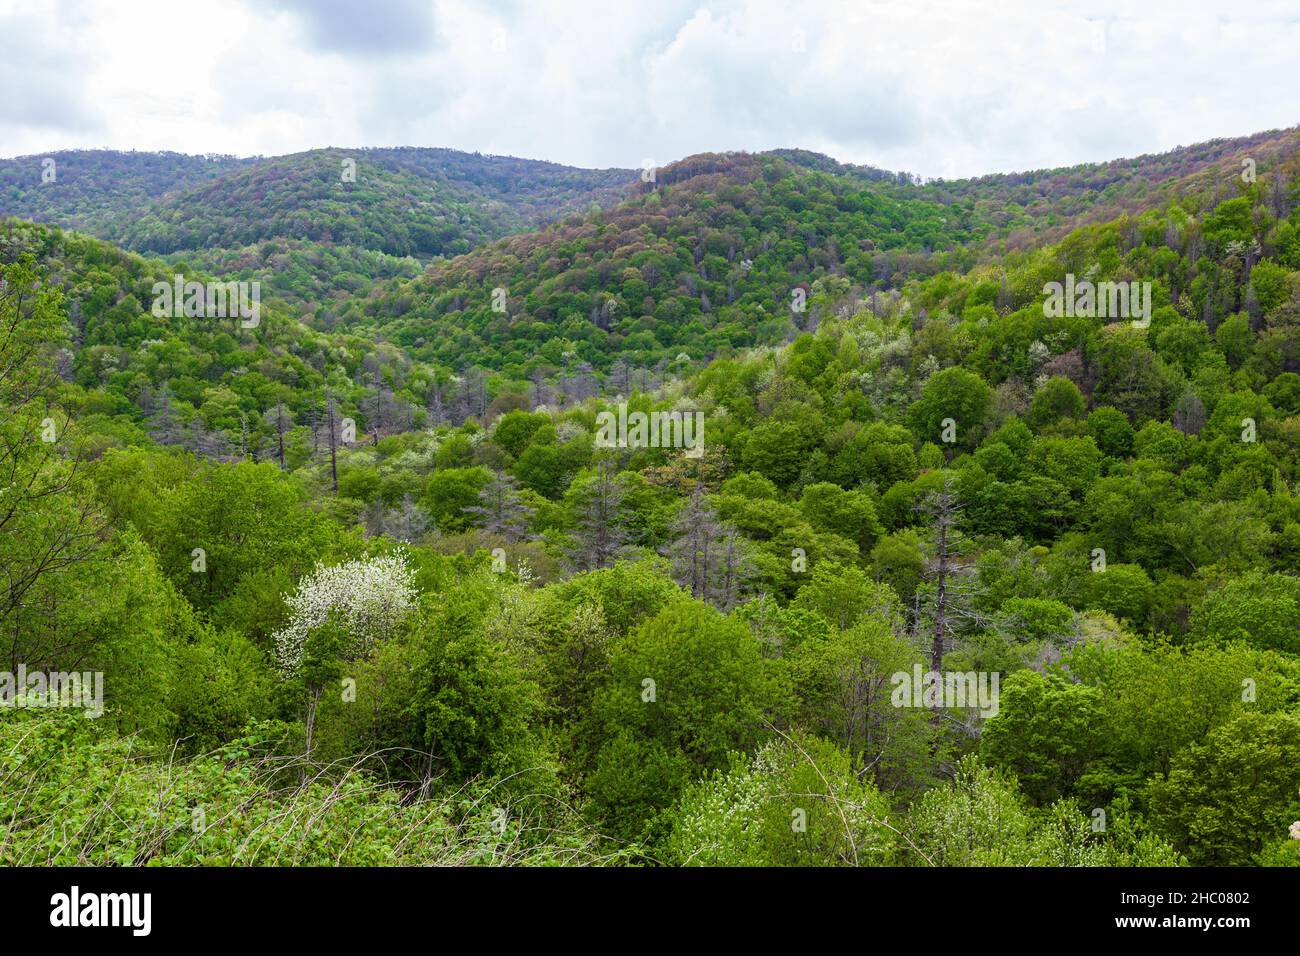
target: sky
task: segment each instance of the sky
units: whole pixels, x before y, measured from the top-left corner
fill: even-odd
[[[1070,165],[1163,151],[1182,145],[1300,124],[1300,8],[1296,0],[1116,3],[1014,0],[984,4],[945,0],[815,2],[634,0],[0,0],[0,157],[88,147],[271,156],[325,146],[441,146],[594,167],[658,166],[697,152],[800,147],[851,162],[945,178]]]

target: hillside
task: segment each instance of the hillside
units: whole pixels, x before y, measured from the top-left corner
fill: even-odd
[[[280,297],[299,305],[316,305],[343,293],[364,294],[372,281],[417,273],[419,261],[466,252],[484,242],[621,200],[638,174],[629,170],[580,170],[551,163],[438,149],[407,148],[350,150],[327,149],[280,157],[242,159],[99,150],[53,153],[55,180],[42,182],[42,156],[0,161],[0,214],[77,229],[135,251],[166,256],[174,262],[261,281]],[[353,162],[354,181],[344,181],[344,160]]]
[[[545,162],[434,149],[406,148],[349,150],[323,149],[288,156],[264,158],[208,157],[102,150],[49,153],[56,164],[54,182],[41,181],[43,156],[0,160],[0,214],[81,230],[136,251],[159,253],[244,246],[268,239],[305,239],[405,256],[429,257],[464,252],[485,241],[537,226],[570,213],[620,200],[637,174],[630,170],[582,170]],[[355,161],[355,181],[343,182],[343,160]]]
[[[923,269],[932,249],[947,261],[975,260],[963,247],[981,238],[986,227],[961,209],[923,198],[908,186],[862,182],[855,178],[812,171],[770,155],[727,154],[691,157],[657,171],[655,183],[639,184],[638,195],[613,208],[495,243],[430,268],[422,278],[371,300],[357,318],[422,357],[449,363],[454,357],[519,374],[539,359],[556,366],[566,351],[601,369],[619,356],[632,363],[651,364],[683,352],[697,359],[733,348],[780,342],[819,317],[791,310],[810,283],[830,274],[904,276]],[[494,289],[505,290],[504,311],[494,308]]]
[[[540,366],[555,370],[568,354],[600,370],[618,360],[649,366],[684,354],[697,361],[751,346],[777,344],[823,320],[821,307],[800,308],[830,282],[879,293],[901,289],[909,279],[957,270],[1059,239],[1078,224],[1110,220],[1179,202],[1193,207],[1237,195],[1243,188],[1240,160],[1249,153],[1259,170],[1296,164],[1300,132],[1292,130],[1174,150],[1158,156],[1021,175],[918,184],[905,175],[843,165],[806,151],[695,156],[658,170],[654,183],[637,183],[637,195],[615,207],[481,247],[465,256],[434,264],[423,277],[335,313],[347,324],[374,329],[419,357],[448,364],[479,364],[524,378]]]
[[[622,197],[635,174],[627,170],[584,171],[543,162],[460,153],[441,149],[397,149],[347,150],[329,149],[261,160],[167,197],[135,219],[122,236],[110,237],[135,250],[157,253],[242,246],[268,239],[304,239],[404,256],[431,257],[463,253],[485,241],[530,228],[593,204],[606,205]],[[344,160],[355,161],[355,181],[342,181]]]
[[[0,863],[502,862],[665,865],[1071,866],[1300,865],[1300,640],[1300,155],[1289,132],[1070,171],[932,184],[835,165],[813,154],[704,154],[664,168],[625,201],[436,261],[417,277],[338,285],[308,315],[272,300],[254,328],[225,317],[155,315],[152,288],[176,267],[89,236],[9,218],[0,225],[0,461],[10,479],[0,526],[0,626],[12,661],[105,674],[102,719],[21,707],[0,715],[0,756],[14,783],[0,792]],[[314,160],[297,159],[287,185],[265,166],[223,172],[243,216],[155,220],[211,246],[205,260],[226,268],[385,269],[404,259],[349,260],[334,231],[401,238],[397,213],[417,174],[394,166],[358,211],[334,211]],[[1101,296],[1051,308],[1051,282],[1144,287],[1149,315],[1114,314]],[[601,437],[641,413],[700,424],[697,448],[672,429]],[[913,693],[912,674],[969,675],[975,697]],[[211,832],[155,824],[184,802],[210,807]],[[311,207],[331,233],[290,240],[299,209]],[[460,225],[488,229],[492,204],[478,202]],[[184,189],[217,207],[216,180]],[[1241,150],[1258,157],[1254,182],[1240,176]],[[451,216],[450,185],[427,187]]]
[[[193,156],[177,153],[125,152],[110,150],[77,150],[0,160],[0,214],[79,230],[124,244],[131,222],[164,197],[212,180],[256,161],[228,156]],[[53,167],[47,167],[46,160],[53,160]]]
[[[1256,169],[1284,164],[1300,150],[1300,127],[1177,147],[1162,153],[1074,166],[954,180],[929,179],[836,161],[827,156],[793,148],[768,152],[800,167],[885,187],[903,185],[917,198],[965,210],[981,227],[981,237],[987,237],[982,254],[990,255],[1053,241],[1079,225],[1135,214],[1190,195],[1219,192],[1220,198],[1244,169],[1243,162],[1250,159]]]

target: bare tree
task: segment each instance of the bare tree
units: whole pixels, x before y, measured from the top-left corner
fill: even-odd
[[[969,544],[959,529],[963,511],[951,479],[947,479],[941,490],[929,494],[916,508],[929,516],[932,524],[932,535],[927,564],[927,577],[934,587],[932,629],[930,645],[930,666],[933,671],[941,671],[944,654],[953,642],[953,636],[964,623],[983,620],[975,608],[973,599],[977,589],[973,574],[974,564],[969,558]]]
[[[1279,169],[1274,172],[1268,193],[1270,209],[1275,217],[1280,220],[1285,218],[1289,215],[1291,207],[1290,192],[1290,184],[1286,174]]]
[[[387,507],[381,499],[371,503],[362,514],[368,535],[375,537],[384,535],[409,544],[418,543],[432,528],[432,522],[428,512],[417,504],[408,492],[397,507]]]
[[[674,577],[681,586],[690,590],[692,595],[726,611],[740,603],[753,572],[747,543],[731,526],[720,520],[704,499],[703,484],[697,484],[691,497],[673,525],[674,540],[664,549],[672,564]]]
[[[716,550],[719,554],[714,603],[726,612],[742,602],[754,573],[748,542],[735,530],[724,523],[722,537]]]
[[[392,401],[392,394],[383,380],[381,367],[376,365],[372,373],[371,385],[361,402],[361,410],[366,418],[367,430],[371,436],[373,445],[377,445],[381,434],[385,432],[386,423],[386,412]]]
[[[1243,308],[1250,320],[1250,326],[1253,331],[1259,331],[1263,326],[1263,311],[1252,283],[1248,281],[1243,300]]]
[[[150,434],[158,444],[166,446],[182,445],[185,440],[185,429],[174,407],[172,394],[169,384],[164,383],[153,402],[154,411],[149,423]]]
[[[480,366],[473,366],[463,373],[462,391],[468,407],[468,414],[477,418],[481,421],[485,415],[488,405],[486,372]]]
[[[1171,420],[1172,425],[1185,434],[1192,435],[1198,435],[1207,422],[1207,412],[1202,399],[1189,387],[1182,396],[1175,410]]]
[[[611,365],[608,380],[609,387],[615,395],[628,396],[631,391],[631,371],[628,363],[620,357]]]
[[[546,380],[544,372],[540,369],[535,369],[530,378],[532,384],[531,395],[531,402],[534,409],[539,407],[550,404],[550,396],[551,390]]]
[[[196,416],[189,426],[185,434],[184,446],[197,456],[212,461],[227,461],[230,457],[229,440],[222,430],[208,430],[201,419]]]
[[[448,413],[448,420],[453,426],[460,427],[472,414],[471,396],[467,381],[462,381],[455,384],[450,391],[450,399]]]
[[[575,489],[576,528],[574,535],[574,543],[567,551],[567,557],[575,570],[588,571],[610,566],[627,550],[632,539],[626,516],[626,485],[609,461],[603,460],[598,463],[596,475],[585,485]]]
[[[433,528],[429,513],[415,503],[413,496],[409,494],[404,495],[401,504],[396,508],[389,511],[385,517],[385,531],[391,538],[408,543],[417,543]]]
[[[996,294],[995,303],[995,310],[1000,314],[1005,314],[1013,310],[1014,304],[1014,297],[1009,287],[1005,273],[1001,279],[999,289]],[[873,315],[877,313],[874,306],[875,294],[873,291]]]
[[[436,426],[448,422],[449,414],[445,403],[444,388],[435,381],[431,386],[427,407],[430,424]]]
[[[255,449],[252,444],[252,437],[249,428],[247,414],[241,410],[240,415],[239,449],[238,454],[239,461],[248,461],[251,456],[255,457]]]
[[[342,418],[340,418],[338,404],[332,395],[328,395],[325,404],[324,413],[320,418],[317,428],[319,440],[323,440],[329,456],[333,491],[337,492],[338,488],[337,457],[338,446],[341,439]],[[314,446],[318,446],[321,441],[314,441]]]
[[[465,507],[462,511],[475,517],[477,525],[487,531],[501,535],[511,542],[519,541],[527,537],[529,524],[534,510],[524,503],[517,489],[517,483],[513,477],[507,474],[494,472],[492,478],[479,494],[479,504]]]
[[[276,438],[277,456],[281,470],[286,469],[285,452],[285,434],[293,425],[293,414],[283,402],[279,402],[265,413],[264,418],[266,424],[274,430]]]

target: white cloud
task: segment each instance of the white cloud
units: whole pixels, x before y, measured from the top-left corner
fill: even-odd
[[[1133,155],[1300,122],[1293,92],[1300,87],[1300,19],[1285,2],[1211,3],[1001,2],[982,11],[960,0],[845,0],[622,3],[609,0],[559,0],[549,3],[405,0],[310,3],[299,0],[150,0],[41,3],[32,0],[0,0],[0,156],[88,146],[270,155],[328,145],[435,145],[540,158],[586,166],[638,166],[646,156],[660,163],[701,151],[804,146],[846,160],[942,177],[1035,168]]]

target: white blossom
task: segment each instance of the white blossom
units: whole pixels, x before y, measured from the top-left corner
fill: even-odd
[[[299,581],[296,591],[285,598],[290,614],[289,624],[273,637],[280,666],[287,674],[296,673],[301,664],[304,644],[311,632],[325,623],[331,611],[338,612],[351,640],[349,657],[363,657],[413,610],[418,596],[412,573],[403,554],[399,553],[357,560],[331,566],[318,565],[314,571]]]
[[[574,438],[587,434],[587,430],[580,423],[569,420],[563,420],[556,425],[557,440],[563,443],[571,440]]]

